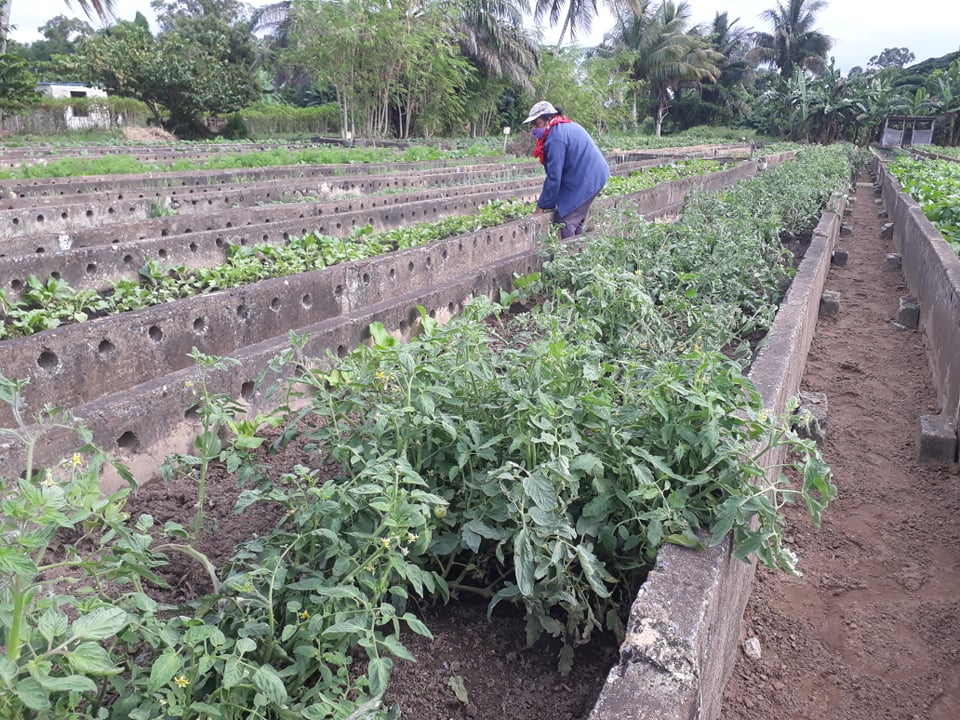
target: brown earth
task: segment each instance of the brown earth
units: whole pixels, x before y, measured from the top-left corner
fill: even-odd
[[[840,492],[827,511],[821,529],[814,529],[794,511],[785,531],[799,555],[803,578],[786,577],[761,568],[742,625],[742,639],[759,639],[762,658],[754,661],[741,652],[724,697],[722,720],[954,720],[960,717],[960,485],[956,467],[930,466],[917,462],[917,416],[940,412],[920,333],[893,325],[899,297],[910,294],[901,273],[883,270],[885,254],[896,251],[890,241],[881,239],[882,223],[872,188],[865,176],[858,187],[852,217],[844,219],[853,234],[840,242],[850,252],[847,267],[831,267],[826,288],[842,292],[840,316],[819,321],[802,384],[804,389],[827,394],[829,410],[827,437],[821,446]]]

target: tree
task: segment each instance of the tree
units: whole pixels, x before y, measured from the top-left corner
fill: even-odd
[[[158,18],[162,31],[155,39],[142,24],[123,22],[103,31],[83,44],[77,66],[85,72],[89,81],[101,83],[113,94],[140,99],[150,108],[155,120],[173,132],[190,137],[210,135],[204,122],[205,116],[229,113],[247,106],[259,96],[259,85],[251,67],[254,55],[252,40],[243,23],[239,4],[230,0],[180,0],[164,7]]]
[[[658,6],[644,5],[639,16],[633,8],[622,8],[617,25],[604,41],[616,51],[620,51],[622,57],[630,62],[637,92],[645,89],[652,101],[655,134],[660,137],[671,102],[682,87],[698,88],[704,83],[716,81],[721,72],[717,64],[723,57],[695,35],[686,31],[690,16],[690,8],[686,2],[675,3],[667,0]]]
[[[914,61],[915,55],[907,47],[900,48],[885,48],[879,55],[871,57],[868,62],[868,67],[877,69],[892,68],[901,68]]]
[[[8,54],[1,54],[0,59],[0,118],[12,112],[27,106],[41,98],[36,90],[37,78],[30,72],[27,62],[22,58]]]
[[[89,19],[94,13],[104,22],[114,17],[115,13],[114,9],[116,0],[77,0],[78,5]],[[0,0],[0,53],[6,53],[12,0]],[[68,8],[72,8],[72,0],[63,0]]]
[[[754,36],[755,45],[749,57],[758,62],[776,66],[782,78],[787,79],[793,77],[795,68],[817,72],[825,66],[827,53],[832,46],[832,40],[816,28],[816,13],[826,7],[826,0],[787,0],[777,3],[776,8],[763,11],[760,16],[773,26],[773,33],[757,32]]]

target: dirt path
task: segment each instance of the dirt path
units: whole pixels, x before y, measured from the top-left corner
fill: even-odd
[[[852,217],[846,218],[853,235],[840,240],[849,253],[848,266],[831,268],[826,287],[843,293],[839,318],[820,319],[803,378],[803,389],[826,393],[829,407],[827,439],[821,446],[839,489],[839,499],[830,507],[820,530],[811,529],[806,521],[788,522],[787,534],[800,557],[803,578],[784,577],[759,568],[755,588],[743,619],[743,639],[755,635],[762,645],[762,658],[753,661],[741,653],[725,694],[722,720],[955,720],[960,717],[960,479],[955,468],[924,466],[916,461],[917,416],[939,411],[920,332],[899,329],[892,323],[899,297],[910,294],[900,273],[883,270],[884,254],[896,251],[890,241],[880,239],[882,223],[867,176],[859,183]]]

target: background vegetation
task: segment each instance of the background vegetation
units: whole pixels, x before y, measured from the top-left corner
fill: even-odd
[[[162,126],[183,138],[208,137],[220,131],[234,137],[306,133],[375,138],[420,138],[499,135],[503,126],[517,127],[531,103],[546,96],[598,135],[622,133],[672,133],[698,126],[723,126],[771,137],[824,143],[842,139],[862,144],[878,138],[886,115],[938,116],[936,142],[955,146],[960,138],[960,51],[914,64],[915,54],[908,48],[882,48],[866,65],[842,74],[830,58],[831,38],[817,28],[817,13],[825,7],[823,0],[789,0],[775,4],[764,16],[765,28],[748,28],[721,12],[708,24],[693,26],[687,2],[643,0],[615,4],[615,26],[597,47],[547,46],[528,28],[531,16],[541,24],[561,27],[561,39],[576,39],[598,12],[595,4],[560,0],[460,0],[456,2],[359,0],[285,0],[253,11],[237,0],[154,0],[159,29],[155,35],[143,15],[95,31],[88,23],[58,15],[41,28],[44,39],[27,45],[9,42],[0,58],[0,113],[30,113],[39,108],[34,80],[83,82],[103,86],[110,95],[139,101],[138,112],[125,111],[128,118]],[[80,6],[110,19],[113,3],[90,0]]]

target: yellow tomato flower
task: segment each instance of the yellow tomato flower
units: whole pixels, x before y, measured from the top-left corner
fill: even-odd
[[[82,456],[78,453],[73,454],[72,463],[75,468],[82,464]]]
[[[413,543],[417,541],[420,535],[409,532],[408,531],[407,536],[408,543]]]
[[[390,538],[382,538],[380,541],[381,545],[385,548],[389,548],[391,546],[391,542]]]
[[[185,675],[181,675],[176,677],[174,681],[179,688],[183,689],[190,685],[189,679]]]
[[[297,614],[300,620],[304,621],[309,619],[310,615],[309,611],[305,610],[303,610]]]

